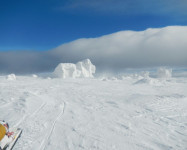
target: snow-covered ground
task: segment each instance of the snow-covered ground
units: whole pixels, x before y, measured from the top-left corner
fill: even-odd
[[[21,127],[23,131],[22,135],[15,146],[13,150],[171,150],[187,150],[187,77],[176,77],[169,79],[158,79],[134,77],[133,76],[123,77],[120,81],[115,78],[107,79],[55,79],[27,76],[16,76],[16,80],[9,80],[4,76],[0,76],[0,118],[8,121],[11,126]]]

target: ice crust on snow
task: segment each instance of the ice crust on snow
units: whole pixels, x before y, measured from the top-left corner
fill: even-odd
[[[7,75],[7,80],[16,80],[16,75],[14,74],[11,74]]]
[[[81,61],[76,63],[77,64],[69,63],[60,63],[55,69],[53,73],[54,77],[61,78],[92,78],[94,73],[95,73],[96,69],[96,68],[91,62],[89,59],[86,59]]]
[[[172,77],[172,69],[160,68],[157,70],[157,77],[160,78],[167,78],[165,79],[170,78]]]

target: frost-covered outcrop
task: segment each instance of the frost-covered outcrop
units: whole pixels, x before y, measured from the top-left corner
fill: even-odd
[[[55,69],[53,73],[54,77],[63,78],[88,78],[93,77],[94,72],[95,74],[96,68],[91,62],[89,59],[85,59],[85,60],[79,62],[75,64],[71,63],[60,63]]]
[[[160,68],[159,68],[157,72],[157,77],[160,78],[171,78],[172,76],[172,69]]]

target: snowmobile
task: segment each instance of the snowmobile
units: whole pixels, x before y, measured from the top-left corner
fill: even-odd
[[[19,128],[10,128],[9,130],[9,126],[8,123],[7,123],[4,121],[0,121],[0,150],[12,150],[12,149],[20,136],[22,132],[23,131]],[[4,134],[6,135],[3,135]]]

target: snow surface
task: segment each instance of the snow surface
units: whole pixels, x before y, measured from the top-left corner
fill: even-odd
[[[93,77],[93,73],[95,73],[96,68],[91,62],[89,59],[84,59],[86,60],[83,60],[75,64],[71,63],[60,63],[55,69],[53,73],[54,75],[54,77],[61,78],[88,78]]]
[[[46,78],[34,78],[30,76],[17,76],[17,80],[13,82],[7,81],[4,75],[0,77],[0,118],[9,122],[10,126],[21,127],[23,130],[22,136],[15,145],[14,150],[62,150],[60,149],[69,150],[167,150],[171,149],[176,150],[187,150],[187,76],[183,77],[170,78],[170,80],[165,80],[157,78],[150,78],[146,72],[142,75],[131,75],[124,77],[120,80],[116,78],[114,80],[106,77],[107,80],[99,79],[61,79],[57,78],[49,80]]]

